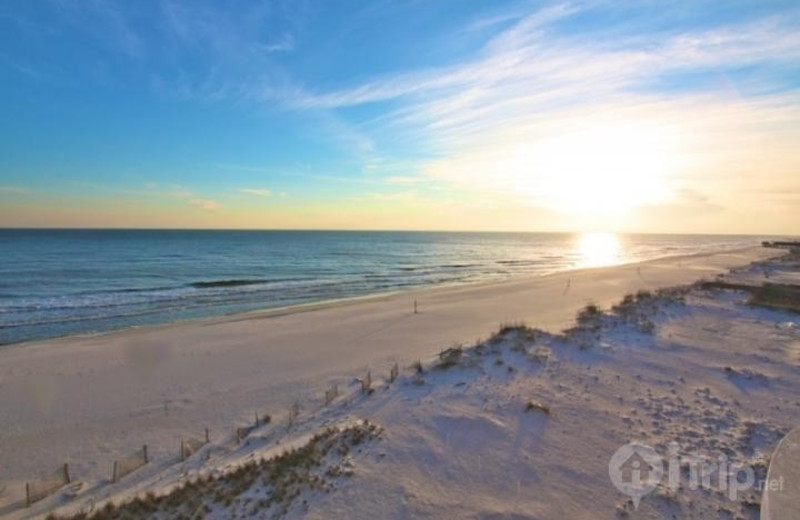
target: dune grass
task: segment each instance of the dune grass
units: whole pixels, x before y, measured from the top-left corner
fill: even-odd
[[[379,437],[382,429],[372,423],[364,421],[344,428],[328,428],[312,437],[305,445],[284,452],[270,459],[253,460],[224,475],[217,476],[209,475],[185,482],[168,493],[157,495],[151,492],[120,504],[108,503],[92,513],[80,512],[67,516],[49,515],[46,520],[93,520],[169,518],[201,519],[213,511],[225,510],[225,515],[230,518],[281,518],[286,515],[304,491],[329,492],[333,487],[333,478],[352,475],[352,469],[344,462],[352,448]],[[252,490],[257,487],[263,488],[263,492],[253,494]]]

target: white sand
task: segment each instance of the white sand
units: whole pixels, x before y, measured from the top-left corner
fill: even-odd
[[[112,460],[147,443],[154,461],[175,456],[181,436],[199,437],[207,426],[215,439],[230,436],[234,427],[251,422],[254,412],[281,415],[291,401],[316,402],[330,382],[339,382],[343,388],[369,368],[382,375],[394,359],[406,366],[410,360],[428,357],[455,342],[470,342],[493,333],[500,323],[518,320],[555,332],[571,324],[576,311],[590,301],[605,306],[638,289],[671,286],[710,277],[758,259],[776,255],[775,251],[754,248],[736,252],[665,259],[632,265],[568,272],[537,278],[484,285],[443,288],[308,308],[244,315],[118,332],[92,337],[75,337],[0,348],[0,478],[6,486],[0,501],[0,510],[20,497],[22,481],[39,473],[49,472],[68,460],[75,479],[91,483],[110,476]],[[468,415],[474,411],[456,409],[442,427],[461,433],[493,428],[491,421]],[[412,473],[399,485],[415,488]],[[418,299],[420,314],[412,314],[413,300]],[[461,440],[469,449],[470,433]],[[509,437],[506,448],[518,442]]]
[[[765,486],[761,510],[761,520],[776,520],[800,518],[800,425],[783,438],[774,451],[771,460],[768,475],[770,480],[778,483],[773,487]]]

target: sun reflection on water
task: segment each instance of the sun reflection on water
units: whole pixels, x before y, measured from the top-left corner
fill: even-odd
[[[579,236],[577,242],[578,262],[577,267],[599,267],[613,265],[620,263],[621,259],[621,248],[618,236],[612,233],[596,232],[586,233]]]

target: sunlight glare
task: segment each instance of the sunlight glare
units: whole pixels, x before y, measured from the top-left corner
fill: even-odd
[[[613,265],[619,263],[621,255],[620,243],[618,237],[612,233],[593,232],[583,234],[578,237],[577,248],[579,257],[578,262],[578,267],[599,267]]]
[[[635,123],[617,123],[613,124],[596,124],[550,138],[530,149],[525,161],[531,176],[540,178],[529,185],[530,195],[557,211],[578,216],[602,216],[623,214],[634,208],[663,201],[668,198],[664,178],[672,156],[669,147],[671,141],[663,129]]]

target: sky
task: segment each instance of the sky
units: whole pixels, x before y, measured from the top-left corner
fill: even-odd
[[[306,229],[378,229],[800,234],[800,3],[792,1],[571,1],[537,2],[513,0],[272,0],[228,2],[203,0],[4,0],[0,5],[0,227],[92,227]]]

